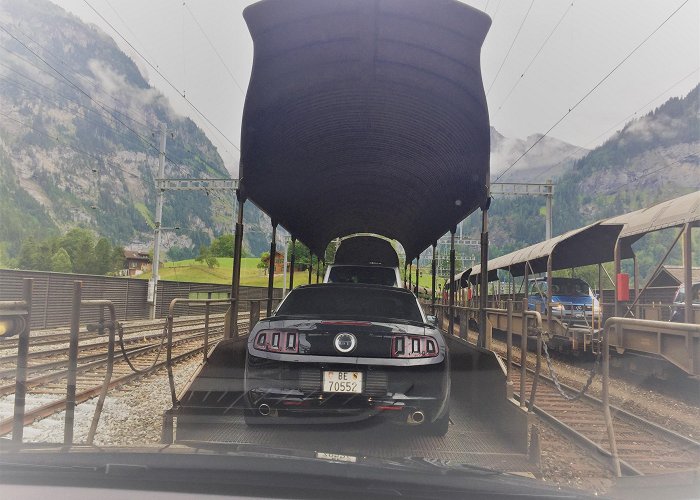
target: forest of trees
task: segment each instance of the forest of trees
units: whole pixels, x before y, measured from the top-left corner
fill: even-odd
[[[124,248],[114,245],[104,237],[98,238],[89,230],[81,228],[75,228],[61,236],[56,236],[41,240],[30,237],[23,241],[18,257],[15,262],[10,262],[10,267],[32,270],[102,275],[107,275],[123,269],[124,260]]]

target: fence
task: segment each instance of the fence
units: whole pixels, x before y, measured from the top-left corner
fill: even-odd
[[[115,305],[118,320],[122,321],[148,319],[149,309],[146,299],[148,283],[144,280],[128,278],[32,271],[0,270],[0,300],[19,300],[22,295],[22,279],[33,278],[31,329],[69,327],[70,321],[73,282],[79,280],[83,282],[83,300],[109,300]],[[156,314],[156,318],[167,318],[169,303],[176,298],[228,298],[231,289],[229,285],[165,281],[160,281],[158,286]],[[267,298],[267,289],[263,287],[242,287],[240,289],[240,302],[239,310],[247,310],[248,304],[247,300]],[[183,303],[176,308],[175,315],[203,314],[201,308]],[[212,307],[212,313],[225,312],[226,306]],[[93,319],[86,310],[85,321],[97,321],[97,311]],[[274,289],[274,298],[281,298],[281,289]]]

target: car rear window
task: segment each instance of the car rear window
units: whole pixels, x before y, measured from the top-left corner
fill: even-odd
[[[393,268],[383,267],[355,266],[335,266],[330,269],[328,280],[331,283],[348,283],[371,284],[389,286],[397,286],[395,272]]]
[[[407,293],[389,290],[380,290],[362,287],[349,287],[338,287],[302,288],[292,291],[280,306],[276,315],[281,316],[306,316],[336,318],[371,319],[390,319],[417,322],[424,322],[416,301],[412,295]]]

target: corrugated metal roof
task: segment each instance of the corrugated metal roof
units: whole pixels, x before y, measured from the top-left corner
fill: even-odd
[[[489,275],[489,280],[497,279],[494,270],[511,268],[511,273],[515,276],[523,276],[525,263],[529,262],[533,273],[546,272],[548,255],[553,254],[552,266],[554,270],[588,265],[612,260],[616,238],[622,226],[618,225],[601,226],[600,221],[587,226],[573,230],[558,236],[488,261]],[[470,281],[476,281],[475,275],[480,274],[480,265],[472,266]]]
[[[601,224],[623,224],[624,226],[620,235],[621,239],[631,238],[637,240],[647,233],[671,227],[677,227],[689,223],[700,223],[700,190],[680,197],[660,203],[651,207],[639,210],[605,220]]]
[[[629,258],[633,255],[630,245],[645,234],[670,227],[677,227],[689,222],[697,225],[700,220],[700,190],[650,207],[597,222],[581,228],[575,229],[556,237],[488,261],[489,281],[495,280],[497,276],[494,270],[511,268],[513,276],[522,276],[524,272],[524,264],[529,261],[534,273],[546,272],[547,257],[553,252],[553,270],[562,269],[612,261],[615,241],[618,236],[625,243],[621,246],[622,258]],[[469,280],[475,282],[480,271],[480,265],[476,265],[471,268]]]
[[[242,194],[320,256],[332,239],[356,233],[375,233],[400,241],[410,260],[486,202],[490,141],[489,120],[480,67],[480,49],[491,22],[484,13],[454,0],[266,0],[245,8],[244,15],[254,42],[254,62],[243,115],[240,173]]]

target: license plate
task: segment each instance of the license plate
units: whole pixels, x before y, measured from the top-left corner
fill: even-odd
[[[323,371],[323,386],[324,392],[343,393],[362,393],[362,385],[363,373],[355,371],[351,372],[343,371]]]

